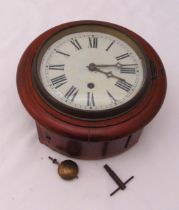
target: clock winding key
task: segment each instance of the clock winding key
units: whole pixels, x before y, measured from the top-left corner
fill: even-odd
[[[115,194],[115,193],[121,189],[122,190],[126,189],[126,184],[131,181],[134,177],[135,176],[131,176],[127,181],[123,182],[122,181],[112,169],[106,164],[104,166],[105,169],[111,177],[116,183],[118,186],[118,188],[109,195],[111,196]]]

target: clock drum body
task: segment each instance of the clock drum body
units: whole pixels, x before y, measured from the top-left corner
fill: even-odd
[[[165,97],[166,89],[166,77],[164,68],[160,58],[154,50],[143,38],[131,31],[123,27],[111,23],[96,21],[78,21],[64,24],[53,28],[47,31],[34,40],[26,50],[23,55],[19,63],[17,74],[17,88],[22,102],[29,113],[35,119],[40,142],[58,152],[71,157],[85,159],[95,159],[104,158],[118,154],[127,150],[137,142],[145,125],[149,123],[159,110]],[[118,48],[127,52],[117,54]],[[121,94],[115,95],[118,90]],[[114,64],[108,63],[114,60]],[[71,73],[74,67],[75,72]],[[100,54],[98,63],[98,54]]]

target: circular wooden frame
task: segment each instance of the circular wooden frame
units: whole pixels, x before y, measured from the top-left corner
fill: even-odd
[[[45,130],[53,132],[68,139],[70,139],[69,142],[76,141],[88,144],[88,142],[106,142],[110,143],[110,142],[130,135],[140,130],[148,123],[149,123],[159,110],[165,97],[166,89],[166,77],[163,65],[159,57],[152,47],[141,37],[133,32],[123,27],[111,23],[96,21],[92,21],[79,21],[62,24],[47,31],[41,35],[31,43],[24,53],[19,64],[17,74],[17,87],[22,102],[27,110],[36,121],[39,129],[44,128]],[[149,60],[151,75],[150,87],[149,87],[142,100],[139,101],[136,106],[135,106],[127,112],[110,119],[104,119],[96,121],[85,120],[66,115],[55,110],[44,101],[34,86],[32,78],[32,73],[33,61],[39,50],[43,45],[53,34],[76,25],[85,25],[87,24],[96,24],[110,27],[126,34],[134,40],[138,45],[142,47]],[[99,153],[94,156],[92,152],[86,155],[83,151],[79,157],[92,159],[101,157]],[[63,153],[68,155],[68,152],[64,151]],[[54,149],[53,145],[48,145]],[[113,155],[112,150],[109,155]],[[108,157],[108,154],[104,155]]]

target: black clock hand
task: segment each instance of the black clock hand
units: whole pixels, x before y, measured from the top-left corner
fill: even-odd
[[[111,72],[105,72],[98,68],[96,66],[94,63],[90,63],[90,65],[86,67],[91,71],[93,71],[102,73],[106,75],[108,79],[109,78],[115,78],[122,81],[125,81],[125,79],[123,79],[115,75],[110,71]]]
[[[122,64],[118,62],[119,63],[113,64],[104,64],[94,65],[97,67],[103,67],[101,68],[106,67],[115,67],[120,69],[121,68],[131,66],[136,66],[139,64]]]

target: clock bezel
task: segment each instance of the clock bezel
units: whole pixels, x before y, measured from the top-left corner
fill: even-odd
[[[89,24],[77,24],[62,30],[57,31],[48,38],[39,49],[34,58],[32,70],[33,85],[38,93],[42,98],[51,108],[56,110],[56,111],[68,116],[79,119],[92,121],[108,119],[114,118],[128,112],[130,110],[135,106],[137,106],[137,103],[141,100],[143,100],[143,97],[151,84],[151,68],[149,60],[145,53],[142,46],[134,40],[127,34],[112,27],[107,24],[106,25],[94,22]],[[67,35],[77,33],[79,32],[100,32],[115,36],[117,38],[119,38],[126,42],[136,53],[141,60],[144,70],[144,79],[143,84],[141,88],[137,94],[129,101],[119,106],[110,109],[102,110],[84,110],[73,107],[63,103],[59,101],[49,94],[44,87],[40,79],[40,67],[41,61],[44,55],[47,50],[53,43]]]

